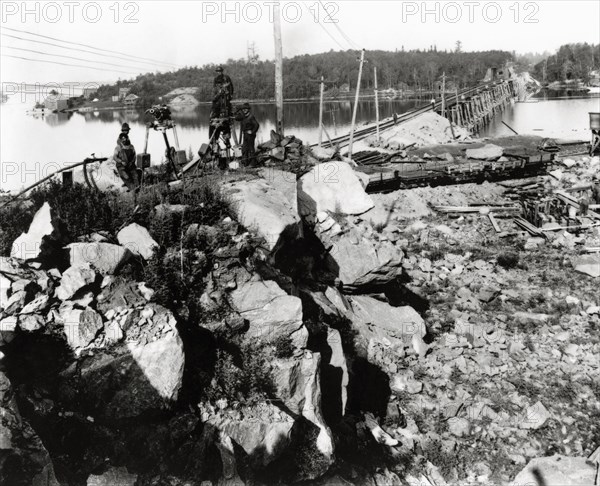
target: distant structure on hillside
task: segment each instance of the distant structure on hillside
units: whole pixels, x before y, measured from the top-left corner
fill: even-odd
[[[119,88],[119,92],[118,97],[119,95],[119,101],[123,101],[126,98],[130,91],[130,88],[128,87],[121,87],[123,88]]]
[[[505,66],[497,67],[492,67],[488,68],[485,78],[484,77],[483,82],[497,82],[509,80],[514,78],[516,74],[513,67],[507,64]]]

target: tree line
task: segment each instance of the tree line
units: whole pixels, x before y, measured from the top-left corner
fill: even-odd
[[[591,71],[600,69],[600,45],[591,45],[587,43],[572,43],[561,46],[558,50],[556,54],[550,56],[545,60],[539,62],[535,65],[533,75],[543,82],[551,83],[557,81],[562,82],[572,80],[580,80],[587,83],[591,80]]]
[[[444,72],[447,80],[461,87],[479,85],[489,67],[502,67],[506,62],[514,61],[514,53],[497,50],[476,52],[440,51],[433,47],[427,51],[417,50],[392,52],[378,50],[365,52],[366,63],[363,70],[361,89],[372,89],[374,85],[373,67],[377,67],[379,89],[393,88],[432,91]],[[334,90],[346,85],[355,90],[358,74],[360,53],[356,51],[332,51],[324,53],[298,56],[284,59],[284,98],[305,98],[318,96],[321,75],[328,82],[327,87]],[[141,105],[146,106],[158,102],[159,98],[179,87],[197,87],[196,97],[201,101],[209,101],[212,97],[212,84],[216,64],[207,64],[203,66],[186,67],[172,72],[142,74],[131,80],[119,80],[115,85],[102,85],[95,96],[104,101],[117,94],[120,87],[131,87],[131,92],[139,96]],[[252,62],[244,59],[236,60],[230,59],[223,65],[226,73],[230,75],[234,83],[236,99],[265,100],[274,96],[274,61],[256,60]]]

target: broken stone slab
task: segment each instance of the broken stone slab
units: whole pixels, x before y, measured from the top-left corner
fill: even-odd
[[[328,161],[332,159],[335,153],[335,148],[330,148],[320,147],[316,146],[311,148],[311,154],[315,157],[320,161]]]
[[[62,309],[61,316],[63,323],[64,332],[68,343],[73,350],[77,350],[90,344],[96,337],[99,330],[103,328],[103,324],[101,316],[91,308],[83,309],[76,309],[69,306]]]
[[[29,314],[20,317],[19,322],[19,328],[27,332],[34,332],[44,328],[46,323],[44,318],[40,315],[36,314]]]
[[[155,251],[159,246],[157,242],[153,239],[147,229],[136,223],[133,223],[120,230],[117,236],[118,243],[135,255],[140,256],[146,260],[151,259]]]
[[[10,343],[14,339],[16,331],[18,326],[19,320],[18,316],[11,316],[0,319],[0,346]]]
[[[34,216],[27,233],[22,233],[14,242],[12,246],[10,256],[16,258],[23,260],[29,260],[41,258],[50,258],[67,243],[67,239],[66,230],[62,222],[55,215],[49,204],[46,201]]]
[[[317,235],[325,247],[330,249],[325,263],[330,272],[337,276],[345,286],[354,287],[359,287],[377,283],[387,283],[401,275],[403,271],[402,264],[404,253],[400,248],[389,242],[382,242],[376,243],[360,234],[357,229],[338,235],[330,235],[322,232]]]
[[[361,179],[348,163],[335,161],[322,163],[317,165],[298,180],[298,197],[299,211],[302,216],[313,216],[322,211],[328,211],[338,214],[361,214],[372,208],[374,204],[371,198],[365,191]]]
[[[34,314],[44,312],[48,307],[50,298],[48,294],[39,293],[33,300],[27,304],[21,309],[20,314]]]
[[[125,339],[115,344],[108,336],[108,348],[96,347],[92,356],[82,356],[61,374],[61,394],[64,399],[70,398],[79,407],[78,411],[106,420],[117,420],[135,417],[145,413],[156,413],[171,407],[177,399],[182,383],[185,360],[182,341],[177,331],[175,318],[172,313],[163,307],[155,304],[149,304],[141,310],[135,310],[123,315]],[[98,331],[103,327],[100,319]]]
[[[492,144],[486,144],[484,147],[471,149],[466,149],[466,156],[468,159],[487,160],[495,160],[499,158],[503,155],[503,148],[499,146]]]
[[[584,457],[571,457],[559,455],[532,459],[527,465],[515,478],[509,486],[539,485],[550,486],[570,486],[593,485],[595,481],[596,473],[596,465],[589,464]]]
[[[353,327],[357,330],[363,352],[367,350],[369,343],[373,340],[380,343],[410,345],[414,334],[423,338],[426,333],[425,322],[411,306],[395,307],[367,296],[353,296],[351,299]]]
[[[519,427],[523,429],[538,429],[542,427],[551,416],[550,412],[546,408],[539,400],[533,405],[527,408],[524,415],[519,423]]]
[[[296,422],[288,413],[265,401],[252,407],[246,407],[242,409],[244,418],[238,419],[227,414],[218,414],[203,417],[203,421],[217,428],[223,434],[228,436],[243,449],[252,463],[266,466],[278,458],[286,449],[290,441],[292,428]]]
[[[97,242],[91,243],[71,243],[66,247],[70,253],[70,265],[77,266],[87,263],[99,273],[102,275],[113,275],[131,256],[131,252],[127,249],[121,246],[108,243]]]
[[[575,271],[588,275],[591,277],[596,278],[600,277],[600,254],[593,254],[579,257],[574,261],[574,265]]]
[[[157,217],[162,218],[174,214],[183,214],[189,207],[188,205],[176,204],[159,204],[154,207],[154,212]]]
[[[248,281],[230,293],[232,307],[245,319],[249,322],[249,328],[246,334],[247,338],[261,340],[265,342],[272,342],[281,337],[290,337],[298,350],[305,347],[309,332],[304,327],[302,317],[302,301],[297,297],[287,295],[274,281]]]
[[[300,221],[297,210],[296,183],[296,178],[295,174],[277,170],[264,170],[261,174],[264,178],[247,181],[234,182],[223,186],[223,192],[232,199],[237,219],[243,226],[254,231],[266,241],[268,250],[272,251],[288,241],[298,238],[301,234]]]
[[[95,475],[93,474],[88,477],[87,482],[87,486],[134,486],[137,480],[137,474],[130,474],[126,467],[111,467],[102,474]]]
[[[92,284],[96,278],[96,272],[91,267],[89,263],[86,262],[79,265],[70,267],[63,273],[60,286],[56,290],[56,295],[59,299],[64,301],[70,299],[79,291],[88,285]]]

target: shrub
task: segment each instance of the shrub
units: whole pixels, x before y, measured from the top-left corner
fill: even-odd
[[[275,357],[282,359],[291,358],[294,354],[295,349],[292,341],[290,337],[282,335],[273,342],[274,350]]]
[[[225,398],[229,401],[240,401],[250,405],[266,399],[273,396],[275,392],[275,387],[271,373],[271,368],[269,364],[268,353],[264,353],[264,347],[257,349],[255,345],[246,343],[240,346],[238,356],[223,347],[218,348],[213,377],[210,385],[205,391],[206,398],[212,401]]]
[[[503,268],[507,269],[516,268],[519,263],[519,255],[514,252],[504,252],[499,254],[497,258],[497,263]]]
[[[0,255],[9,256],[11,251],[12,245],[16,238],[23,232],[27,231],[32,219],[34,213],[31,209],[19,204],[9,204],[0,210]]]

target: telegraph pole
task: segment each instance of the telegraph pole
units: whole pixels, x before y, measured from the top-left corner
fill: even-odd
[[[376,120],[376,138],[378,142],[380,140],[379,123],[379,115],[378,94],[377,69],[376,66],[375,68],[374,66],[374,90],[375,98]]]
[[[320,87],[320,94],[319,117],[319,139],[318,146],[321,147],[322,143],[323,122],[323,118],[324,86],[324,78],[325,77],[321,76]]]
[[[280,10],[279,3],[274,3],[274,30],[275,52],[275,97],[277,112],[276,131],[282,138],[284,135],[283,101],[283,69],[282,38],[281,33]]]
[[[359,69],[358,80],[356,89],[355,102],[353,112],[351,128],[349,140],[348,151],[348,157],[351,158],[352,156],[352,150],[357,111],[359,96],[360,87],[362,75],[362,71],[364,62],[364,57],[365,51],[364,48],[361,52],[360,64]]]

